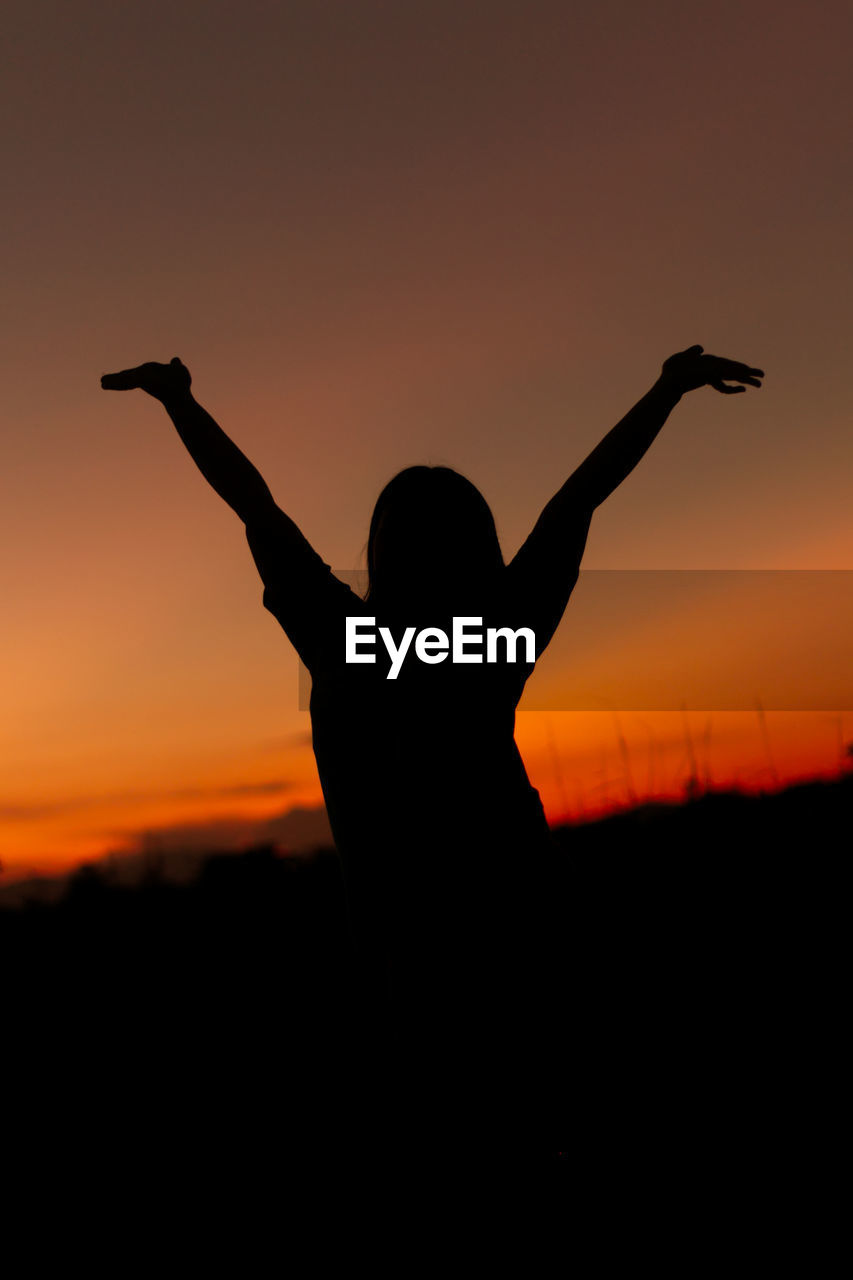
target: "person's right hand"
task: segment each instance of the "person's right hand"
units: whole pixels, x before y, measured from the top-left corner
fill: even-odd
[[[191,384],[191,374],[178,357],[174,357],[169,364],[152,362],[111,374],[103,375],[101,379],[102,389],[113,390],[126,390],[140,388],[155,398],[162,401],[188,392]]]

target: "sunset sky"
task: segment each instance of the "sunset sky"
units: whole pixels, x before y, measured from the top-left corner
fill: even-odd
[[[694,343],[765,369],[765,387],[727,398],[706,387],[684,399],[638,469],[594,516],[585,570],[853,570],[851,386],[853,10],[845,0],[715,3],[540,0],[268,0],[124,3],[11,0],[4,7],[4,322],[0,776],[0,880],[60,869],[103,854],[278,840],[294,847],[322,837],[321,796],[292,646],[261,602],[262,588],[241,524],[199,475],[161,407],[142,393],[103,393],[101,373],[178,354],[192,370],[194,393],[262,471],[278,501],[333,568],[362,569],[370,514],[380,488],[403,465],[449,464],[474,480],[492,506],[507,559],[572,469],[655,380],[663,358]],[[847,656],[853,636],[850,575],[798,578],[785,608],[742,590],[747,575],[695,576],[705,591],[643,596],[662,576],[635,573],[594,612],[591,592],[605,577],[586,574],[517,714],[517,742],[552,822],[652,794],[680,794],[691,772],[714,784],[758,786],[837,769],[853,727]],[[723,683],[696,702],[696,669]]]

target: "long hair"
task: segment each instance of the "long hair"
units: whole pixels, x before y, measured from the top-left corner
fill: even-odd
[[[492,511],[482,494],[471,481],[450,467],[418,465],[403,469],[386,484],[377,499],[371,519],[367,547],[368,587],[364,600],[371,603],[392,601],[408,594],[420,594],[428,580],[435,589],[461,590],[479,588],[495,578],[505,566]]]

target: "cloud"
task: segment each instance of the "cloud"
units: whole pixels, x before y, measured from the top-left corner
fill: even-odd
[[[52,802],[14,802],[0,804],[0,820],[14,822],[35,821],[53,817],[72,812],[93,803],[92,798],[79,798]]]
[[[275,794],[288,790],[292,784],[283,780],[272,780],[258,783],[232,784],[226,786],[210,787],[196,787],[182,788],[156,793],[155,798],[201,798],[231,796],[241,796]]]
[[[37,821],[91,808],[144,801],[159,801],[173,799],[217,799],[279,794],[288,791],[293,784],[283,779],[272,779],[263,782],[129,791],[92,794],[54,801],[8,801],[0,804],[0,820],[15,822]]]

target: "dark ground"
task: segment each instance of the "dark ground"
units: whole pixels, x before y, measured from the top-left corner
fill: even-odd
[[[682,806],[650,807],[555,832],[549,972],[543,978],[550,1037],[541,1064],[511,1050],[501,1069],[477,1063],[476,1098],[453,1097],[454,1066],[449,1096],[435,1090],[432,1069],[406,1073],[391,1042],[364,1015],[337,858],[328,851],[307,859],[279,857],[270,849],[210,857],[190,885],[171,883],[155,872],[135,888],[111,885],[97,867],[78,871],[59,902],[0,911],[7,1042],[4,1129],[20,1131],[30,1158],[95,1160],[103,1176],[130,1181],[153,1161],[159,1185],[242,1182],[264,1169],[343,1181],[381,1175],[436,1184],[487,1177],[562,1180],[580,1203],[619,1195],[680,1214],[700,1202],[712,1216],[829,1213],[841,1187],[828,1172],[846,1149],[841,1130],[847,1000],[843,944],[842,870],[849,857],[852,777],[760,797],[714,793]],[[545,1107],[545,1119],[529,1142],[518,1140],[519,1092]],[[486,1130],[465,1127],[481,1099],[488,1098]]]

